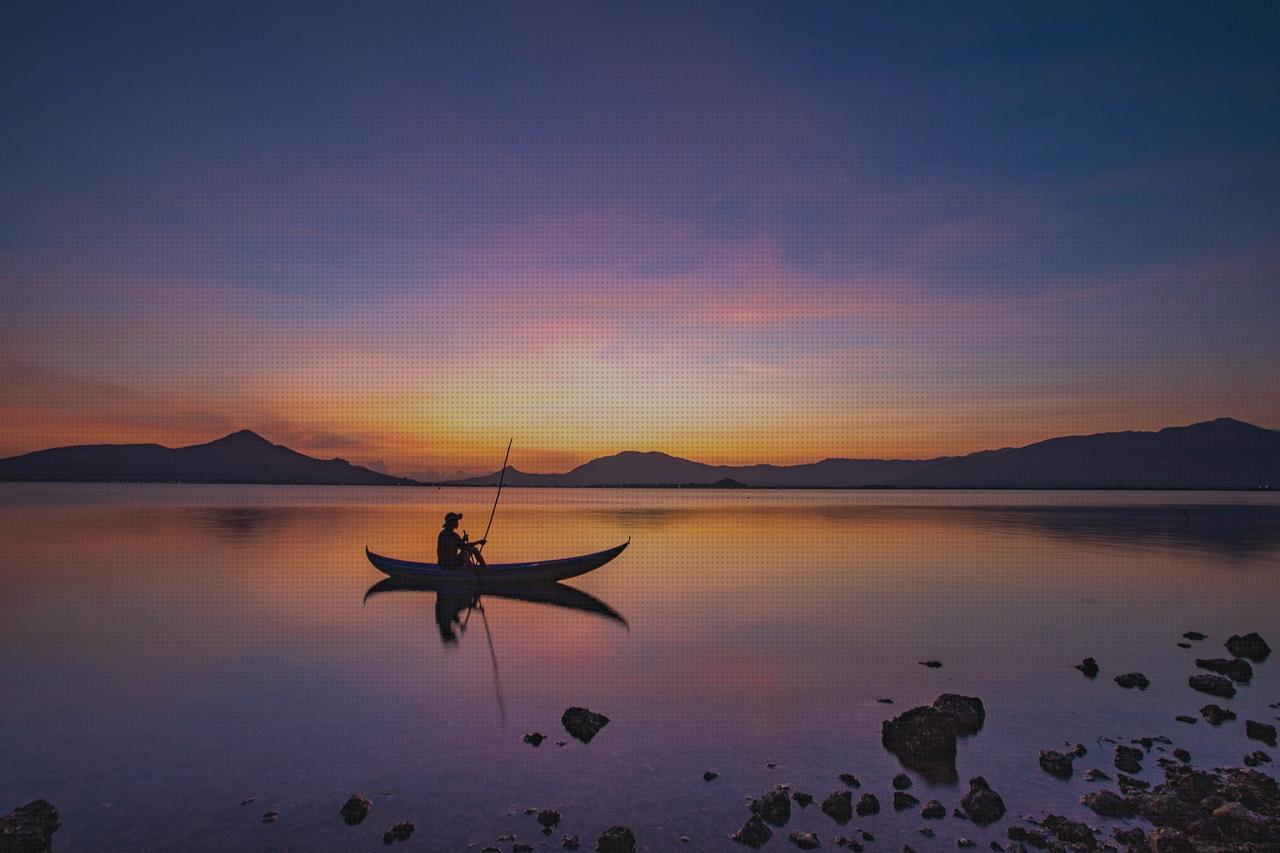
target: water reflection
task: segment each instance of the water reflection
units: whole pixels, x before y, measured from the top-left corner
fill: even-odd
[[[435,620],[444,644],[457,644],[458,633],[465,630],[472,612],[482,608],[482,596],[478,585],[452,580],[442,582],[437,580],[388,578],[372,585],[364,594],[364,602],[376,595],[397,591],[432,592],[436,594]],[[558,583],[515,584],[505,587],[489,583],[484,587],[483,596],[512,600],[596,614],[629,627],[625,618],[617,611],[601,600],[580,590]]]

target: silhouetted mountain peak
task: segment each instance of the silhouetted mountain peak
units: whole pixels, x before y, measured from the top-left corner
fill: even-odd
[[[208,443],[212,445],[235,446],[276,446],[271,442],[250,429],[242,429]]]

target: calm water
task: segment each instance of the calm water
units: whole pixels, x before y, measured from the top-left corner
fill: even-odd
[[[495,562],[579,554],[634,540],[617,562],[569,584],[614,609],[627,623],[579,610],[487,597],[456,645],[442,643],[432,592],[393,592],[362,600],[378,576],[362,550],[429,560],[442,512],[459,508],[474,537],[482,532],[492,494],[487,490],[176,486],[0,485],[0,643],[0,808],[48,798],[64,813],[56,849],[380,850],[382,830],[404,818],[418,826],[406,849],[478,849],[508,833],[551,850],[565,831],[592,840],[613,822],[633,826],[644,849],[742,849],[726,840],[748,815],[743,800],[784,782],[823,798],[849,770],[883,801],[885,812],[840,829],[815,806],[797,814],[767,849],[792,849],[784,835],[796,829],[817,831],[825,844],[859,826],[877,835],[880,849],[928,848],[917,812],[892,813],[890,778],[902,768],[878,743],[881,720],[949,691],[981,696],[989,712],[985,729],[959,746],[959,777],[983,774],[1005,798],[1012,815],[1082,814],[1075,801],[1090,783],[1057,781],[1038,769],[1037,751],[1070,741],[1092,748],[1076,768],[1110,767],[1110,746],[1096,739],[1167,734],[1205,765],[1231,763],[1261,745],[1244,739],[1243,718],[1272,720],[1280,693],[1274,658],[1230,704],[1242,720],[1219,729],[1173,722],[1211,700],[1186,687],[1194,656],[1219,656],[1226,635],[1256,630],[1280,648],[1280,499],[1267,494],[783,492],[507,489],[486,554]],[[589,746],[572,741],[558,724],[563,709],[576,703],[614,720]],[[932,845],[950,850],[961,835],[986,843],[1005,834],[1007,821],[983,831],[948,816]],[[375,801],[369,820],[349,829],[336,812],[357,790]],[[966,788],[918,781],[912,793],[954,807]],[[540,835],[528,806],[559,808],[564,822],[551,840]],[[1154,682],[1147,692],[1121,690],[1110,677],[1138,669]],[[1070,667],[1088,654],[1098,658],[1104,674],[1091,683]],[[1195,650],[1177,648],[1181,632],[1195,629],[1211,636]],[[520,741],[531,730],[551,737],[537,750]],[[258,822],[268,808],[281,812],[276,825]]]

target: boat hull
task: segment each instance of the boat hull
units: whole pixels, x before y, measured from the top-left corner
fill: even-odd
[[[483,567],[470,566],[459,569],[445,569],[434,563],[423,563],[401,560],[377,554],[366,548],[366,556],[374,567],[393,578],[428,579],[443,582],[455,581],[499,586],[515,583],[540,583],[563,580],[579,576],[603,566],[618,556],[629,544],[630,540],[616,547],[596,553],[560,559],[523,563],[493,564]]]

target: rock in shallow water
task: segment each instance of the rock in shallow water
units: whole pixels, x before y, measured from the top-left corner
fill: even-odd
[[[788,839],[797,847],[804,850],[810,850],[819,848],[821,844],[816,834],[809,832],[792,832]]]
[[[762,847],[772,837],[772,832],[758,814],[753,814],[740,830],[731,837],[733,841],[755,849]]]
[[[1259,663],[1263,662],[1271,654],[1271,649],[1262,637],[1255,632],[1245,635],[1233,635],[1226,641],[1225,646],[1233,656],[1247,658]]]
[[[1136,672],[1116,676],[1114,680],[1118,685],[1126,689],[1130,689],[1137,688],[1141,690],[1145,690],[1150,686],[1150,682],[1144,674]]]
[[[821,806],[822,812],[830,817],[840,825],[847,824],[853,817],[852,795],[849,790],[833,792],[824,800]]]
[[[750,807],[752,812],[760,816],[767,822],[777,827],[785,826],[791,816],[791,802],[787,790],[780,786],[774,790],[754,800]]]
[[[1005,805],[1001,797],[991,789],[983,777],[976,777],[970,780],[970,789],[962,799],[962,804],[968,817],[976,824],[984,826],[1002,818],[1006,811]]]
[[[598,853],[634,853],[636,846],[636,840],[634,834],[630,828],[623,826],[613,826],[605,831],[598,840],[596,849]]]
[[[913,808],[919,804],[919,800],[910,794],[904,791],[895,791],[893,799],[893,804],[895,811],[901,811]]]
[[[360,824],[370,812],[373,805],[371,801],[359,794],[353,794],[340,809],[340,814],[347,825],[352,826]]]
[[[536,732],[523,734],[523,742],[531,745],[537,748],[547,738],[544,734]]]
[[[47,853],[52,850],[52,837],[61,825],[60,815],[56,807],[41,798],[11,811],[0,819],[0,850],[4,853]]]
[[[383,834],[383,845],[389,845],[395,842],[408,840],[415,830],[415,826],[412,822],[404,821],[394,825]]]
[[[912,784],[910,777],[905,774],[898,774],[893,778],[892,783],[893,788],[897,790],[905,790],[910,788]]]
[[[1248,754],[1243,758],[1244,764],[1248,767],[1258,767],[1264,764],[1268,764],[1272,762],[1271,757],[1265,752],[1258,750]]]
[[[1121,819],[1133,817],[1137,812],[1137,806],[1109,789],[1087,794],[1081,797],[1080,802],[1101,817]]]
[[[1229,679],[1218,675],[1195,674],[1189,677],[1189,686],[1198,691],[1214,696],[1225,698],[1233,698],[1236,694],[1237,690]]]
[[[718,773],[711,771],[705,771],[703,775],[703,780],[709,782],[715,780],[719,775]]]
[[[1085,657],[1082,662],[1074,667],[1089,678],[1094,678],[1099,674],[1100,669],[1096,660],[1092,657]]]
[[[1249,683],[1253,676],[1252,667],[1248,661],[1239,658],[1235,659],[1216,658],[1214,659],[1196,659],[1195,663],[1197,667],[1215,673],[1226,676],[1238,683]]]
[[[1141,750],[1131,747],[1118,745],[1115,748],[1114,765],[1117,769],[1129,773],[1138,773],[1142,772],[1141,760],[1145,757]]]
[[[1233,711],[1223,708],[1216,704],[1209,704],[1204,706],[1200,710],[1201,715],[1212,725],[1218,726],[1228,721],[1237,719],[1237,715]]]
[[[598,733],[605,726],[610,722],[608,717],[585,708],[575,706],[567,709],[562,716],[562,725],[571,736],[584,743],[589,743]]]
[[[945,819],[947,811],[944,805],[937,800],[931,800],[925,804],[921,814],[922,818],[929,820],[940,820]]]
[[[881,809],[879,801],[874,794],[867,793],[862,795],[856,807],[856,813],[862,817],[878,814]]]
[[[1246,734],[1248,738],[1261,741],[1272,747],[1276,747],[1277,743],[1277,730],[1275,726],[1268,724],[1252,720],[1246,720]]]
[[[1039,756],[1039,765],[1047,773],[1061,779],[1069,779],[1073,773],[1073,756],[1054,750],[1041,750]]]

